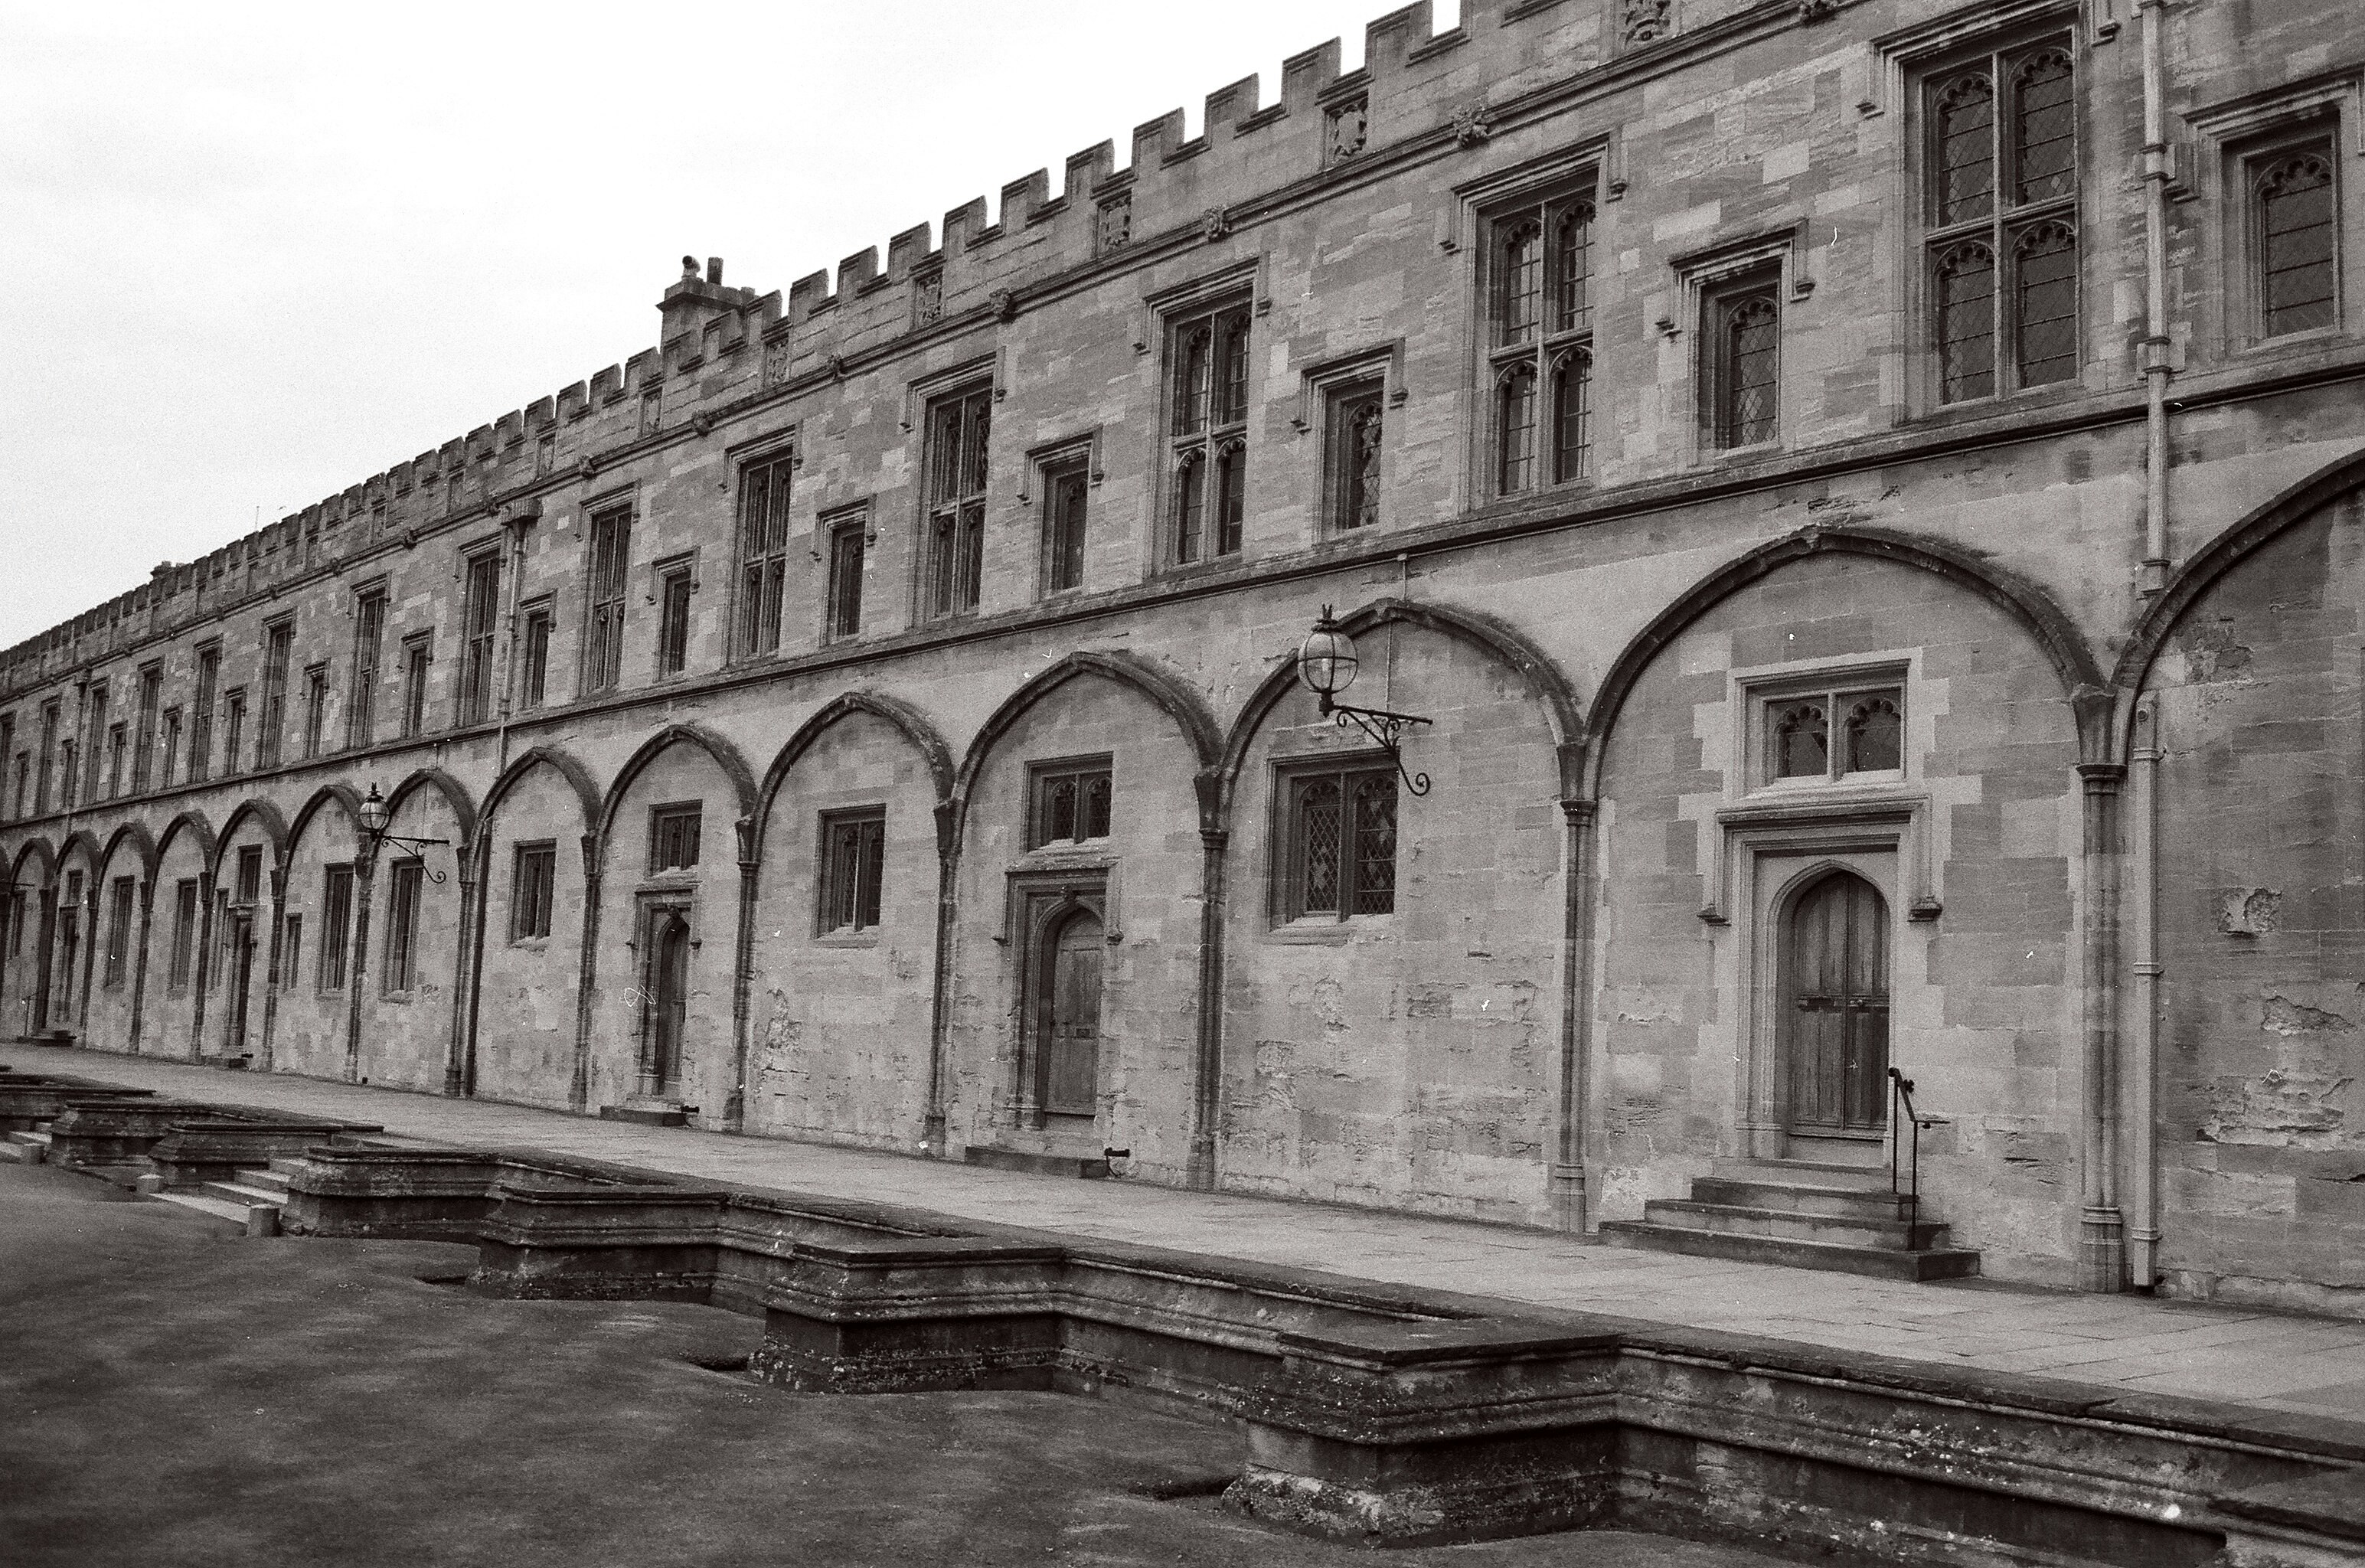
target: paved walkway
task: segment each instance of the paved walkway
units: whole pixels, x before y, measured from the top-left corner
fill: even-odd
[[[904,1204],[946,1215],[1673,1324],[1768,1336],[1833,1348],[2365,1421],[2365,1324],[2169,1301],[2019,1289],[1980,1281],[1916,1284],[1773,1266],[1625,1250],[1551,1233],[1390,1213],[1005,1172],[822,1145],[624,1125],[555,1112],[274,1075],[244,1075],[107,1053],[0,1047],[17,1070],[76,1074],[184,1097],[380,1123],[389,1134],[458,1145],[523,1146],[717,1181]]]

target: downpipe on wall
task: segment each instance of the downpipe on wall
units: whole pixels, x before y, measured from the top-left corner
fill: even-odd
[[[2146,698],[2135,711],[2129,802],[2129,886],[2125,891],[2132,927],[2133,1029],[2125,1032],[2133,1049],[2127,1067],[2127,1127],[2128,1271],[2131,1289],[2151,1291],[2158,1282],[2159,1227],[2157,1118],[2161,964],[2159,960],[2158,917],[2158,767],[2161,757],[2157,700]]]
[[[2142,45],[2146,329],[2140,364],[2146,383],[2146,426],[2145,552],[2138,589],[2146,598],[2163,589],[2169,567],[2169,441],[2168,392],[2172,373],[2167,293],[2167,188],[2172,177],[2171,153],[2166,140],[2163,16],[2166,0],[2138,0]]]

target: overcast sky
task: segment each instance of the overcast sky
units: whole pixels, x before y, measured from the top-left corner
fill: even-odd
[[[1389,0],[885,0],[654,6],[145,4],[0,0],[0,628],[2,648],[143,581],[159,561],[185,561],[655,343],[655,303],[686,253],[726,258],[728,283],[771,290],[890,236],[1047,165],[1056,190],[1065,157],[1107,137],[1126,160],[1132,126],[1181,105],[1195,135],[1205,93],[1254,71],[1270,103],[1283,57],[1339,35],[1349,69],[1361,62],[1363,27]]]

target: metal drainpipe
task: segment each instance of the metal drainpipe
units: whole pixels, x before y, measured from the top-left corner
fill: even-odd
[[[2161,759],[2157,700],[2146,697],[2135,711],[2132,777],[2129,909],[2133,924],[2134,1058],[2127,1064],[2129,1097],[2127,1112],[2130,1285],[2147,1291],[2157,1286],[2159,1231],[2157,1116],[2161,966],[2157,916],[2158,765]]]
[[[2171,375],[2167,294],[2167,188],[2171,173],[2165,125],[2163,0],[2138,0],[2141,25],[2143,70],[2146,322],[2142,367],[2146,382],[2146,470],[2145,554],[2140,577],[2141,592],[2149,597],[2165,588],[2169,564],[2169,440],[2168,394]]]
[[[1563,799],[1566,878],[1563,949],[1562,1088],[1557,1144],[1550,1182],[1555,1225],[1562,1230],[1582,1236],[1589,1223],[1585,1121],[1589,1114],[1590,991],[1594,859],[1598,802],[1593,799],[1572,796]]]

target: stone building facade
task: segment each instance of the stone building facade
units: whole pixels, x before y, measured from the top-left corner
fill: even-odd
[[[558,1107],[677,1103],[703,1126],[895,1149],[1101,1156],[1131,1178],[1589,1229],[1681,1194],[1721,1159],[1885,1162],[1891,1064],[1917,1086],[1925,1203],[1996,1276],[2365,1311],[2365,14],[2299,0],[1468,0],[1444,32],[1418,4],[1372,24],[1363,68],[1341,74],[1335,42],[1209,96],[1200,136],[1175,112],[1138,128],[1126,168],[1106,143],[968,206],[769,296],[691,267],[664,294],[659,346],[366,480],[0,655],[0,1004],[10,1034]],[[1319,713],[1291,657],[1327,604],[1362,655],[1351,701],[1419,716],[1395,759]],[[375,786],[400,837],[374,850],[358,823]]]

